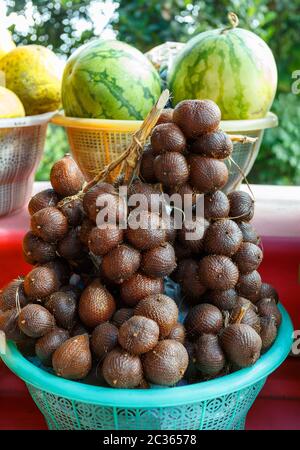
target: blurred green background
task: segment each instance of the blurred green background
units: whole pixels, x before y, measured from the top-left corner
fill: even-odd
[[[196,1],[179,0],[159,1],[154,0],[104,1],[96,1],[42,0],[38,1],[0,0],[7,8],[6,12],[11,24],[10,28],[17,44],[26,44],[35,43],[48,46],[66,58],[74,49],[95,36],[110,37],[114,36],[144,51],[166,41],[178,41],[185,42],[194,35],[205,30],[222,26],[226,21],[227,13],[234,10],[240,18],[240,26],[253,31],[263,38],[272,49],[278,66],[279,80],[277,95],[272,110],[279,116],[280,126],[276,129],[267,131],[257,160],[249,178],[251,182],[269,184],[300,184],[300,95],[292,94],[293,72],[300,69],[300,0],[236,0],[226,1],[218,0]],[[49,170],[53,162],[64,154],[69,148],[63,129],[50,126],[43,160],[37,173],[37,180],[48,180]]]

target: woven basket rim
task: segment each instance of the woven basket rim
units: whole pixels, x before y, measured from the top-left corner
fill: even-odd
[[[143,121],[129,120],[94,119],[67,117],[62,110],[53,117],[51,121],[53,124],[67,128],[71,128],[86,129],[113,132],[117,131],[122,132],[135,132],[141,125]],[[221,129],[227,132],[236,132],[257,131],[275,127],[278,125],[278,118],[274,113],[268,112],[266,116],[260,119],[248,120],[225,120],[221,121],[220,126]]]
[[[147,390],[137,389],[118,389],[88,385],[83,383],[71,381],[57,377],[36,366],[25,358],[17,349],[14,343],[8,342],[6,354],[1,355],[4,362],[13,372],[27,383],[36,388],[64,398],[88,404],[96,404],[106,406],[137,408],[168,407],[194,403],[219,397],[250,387],[265,378],[279,366],[289,354],[293,338],[293,327],[290,317],[283,306],[279,305],[282,316],[282,321],[276,341],[273,345],[253,366],[216,379],[199,383],[171,388],[162,387]]]

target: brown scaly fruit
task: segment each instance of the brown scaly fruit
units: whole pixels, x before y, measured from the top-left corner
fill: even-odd
[[[184,344],[186,336],[185,329],[185,327],[180,323],[176,323],[178,324],[174,325],[169,334],[167,338],[168,339],[174,340]]]
[[[38,266],[30,271],[24,278],[24,289],[25,293],[29,298],[34,299],[43,299],[55,292],[59,289],[60,283],[58,277],[56,273],[53,269],[43,266]]]
[[[212,132],[218,128],[221,118],[221,112],[217,104],[210,100],[184,100],[177,104],[173,112],[173,122],[177,124],[182,130],[187,138],[193,139],[204,133]]]
[[[115,301],[113,297],[109,292],[101,283],[99,279],[95,279],[85,288],[80,298],[78,311],[80,318],[84,325],[92,328],[110,319],[114,313],[116,309]]]
[[[139,174],[140,176],[145,182],[150,183],[156,183],[156,178],[154,172],[154,160],[155,158],[153,150],[150,144],[148,144],[144,146],[144,147],[140,162],[139,170]]]
[[[58,376],[72,380],[79,380],[85,378],[92,368],[92,358],[89,346],[89,339],[87,335],[81,335],[70,338],[60,345],[55,351],[52,358],[52,362],[53,368],[57,376]]]
[[[28,210],[30,215],[32,215],[38,211],[42,209],[50,206],[54,207],[58,204],[59,198],[57,194],[54,190],[55,189],[46,189],[34,195],[31,199],[28,204]]]
[[[251,220],[254,214],[254,201],[250,195],[246,192],[240,191],[234,191],[228,194],[228,198],[230,203],[230,210],[229,214],[231,218],[233,218],[237,221],[243,221],[247,222]]]
[[[279,327],[281,323],[282,319],[282,317],[275,300],[271,298],[260,299],[256,304],[256,305],[258,309],[258,314],[263,317],[265,316],[269,317],[273,316],[275,320],[276,326]]]
[[[22,279],[15,279],[8,283],[0,292],[0,311],[5,311],[16,308],[18,302],[22,308],[24,306],[28,303],[25,293],[24,288],[24,284]]]
[[[140,265],[141,261],[141,255],[139,251],[125,244],[121,244],[113,249],[103,257],[102,264],[102,271],[105,277],[111,281],[118,284],[123,283],[123,281],[128,279],[132,277],[137,271]]]
[[[144,211],[142,215],[141,219],[139,223],[139,228],[130,227],[131,220],[134,219],[135,216],[131,213],[128,218],[128,224],[129,226],[125,232],[125,236],[128,242],[134,247],[139,250],[148,250],[157,246],[166,241],[166,231],[163,227],[163,224],[158,214]]]
[[[159,246],[149,250],[143,253],[141,263],[141,270],[147,275],[151,277],[159,277],[157,278],[168,276],[175,270],[176,266],[176,261],[175,252],[173,247],[170,243],[166,242]]]
[[[35,351],[36,355],[41,361],[44,365],[48,366],[52,366],[52,356],[56,349],[64,342],[70,337],[68,331],[64,330],[65,329],[55,327],[50,331],[42,337],[37,340],[35,346]]]
[[[207,193],[214,192],[224,187],[228,180],[229,175],[228,170],[226,165],[223,161],[211,158],[190,154],[188,158],[188,163],[190,171],[190,183],[198,192],[203,193]]]
[[[141,361],[138,355],[131,355],[127,352],[120,348],[116,348],[109,352],[106,357],[103,364],[103,375],[107,383],[111,386],[117,388],[134,388],[138,386],[142,383],[143,379],[143,371]]]
[[[71,196],[77,194],[81,189],[85,180],[84,181],[84,176],[71,156],[67,154],[60,160],[55,163],[52,167],[50,174],[50,180],[53,188],[57,193],[63,197]]]
[[[245,242],[249,242],[258,246],[260,242],[260,238],[258,234],[250,222],[238,221],[237,223],[243,235],[243,241]]]
[[[242,233],[237,225],[234,221],[227,219],[223,219],[210,224],[205,233],[204,242],[204,249],[208,254],[231,256],[236,253],[239,249],[242,243],[243,238]]]
[[[143,358],[143,366],[145,377],[147,380],[155,384],[160,385],[172,386],[182,379],[188,367],[189,359],[187,351],[183,345],[178,341],[166,339],[158,342],[158,343],[154,349],[145,354]]]
[[[55,319],[57,324],[63,328],[70,330],[74,326],[76,317],[77,309],[77,302],[72,295],[67,293],[58,291],[50,295],[48,299],[45,304],[45,308],[53,315]]]
[[[223,317],[221,312],[216,306],[206,303],[202,303],[191,308],[185,320],[184,324],[186,329],[187,335],[189,340],[194,340],[199,336],[203,334],[213,334],[217,335],[220,331],[223,326]]]
[[[233,145],[231,140],[227,134],[220,130],[218,130],[211,133],[206,133],[198,137],[192,144],[190,150],[192,153],[201,154],[201,155],[218,159],[224,159],[231,155],[233,149]]]
[[[28,336],[34,338],[38,338],[46,334],[53,329],[55,325],[55,321],[53,316],[47,309],[40,305],[36,304],[28,304],[21,310],[18,319],[18,325],[21,331]]]
[[[120,287],[120,294],[121,298],[126,304],[130,306],[134,306],[139,303],[142,299],[147,297],[151,295],[162,294],[164,289],[164,284],[162,278],[151,278],[145,275],[139,273],[135,273],[130,279],[123,282]]]
[[[184,135],[181,130],[176,124],[172,123],[164,123],[156,126],[153,130],[151,136],[151,144],[154,154],[156,155],[167,152],[178,152],[180,153],[184,151],[186,147],[186,140]]]
[[[201,217],[193,217],[192,220],[187,219],[184,221],[181,229],[179,229],[177,234],[179,242],[193,253],[199,255],[204,249],[204,240],[206,232],[209,226],[209,222]]]
[[[173,119],[173,109],[171,108],[166,108],[164,109],[163,109],[157,122],[157,125],[163,123],[172,123]]]
[[[196,367],[204,376],[213,377],[217,375],[224,369],[226,361],[224,353],[219,343],[218,336],[211,334],[202,334],[198,339],[195,345],[195,353]]]
[[[68,224],[73,227],[79,226],[82,222],[84,217],[84,212],[82,202],[82,200],[77,198],[73,198],[75,199],[70,199],[68,202],[64,203],[60,206],[59,207],[60,211],[64,214],[68,221]]]
[[[233,364],[241,368],[248,367],[254,364],[260,356],[262,345],[262,341],[258,333],[249,325],[242,323],[234,323],[225,328],[220,337],[221,346],[229,361]]]
[[[68,230],[68,223],[67,219],[60,210],[54,207],[47,207],[35,213],[31,218],[31,229],[34,234],[45,241],[50,243],[55,242],[63,238],[67,234]]]
[[[260,297],[261,299],[266,298],[272,298],[274,299],[277,304],[279,300],[279,296],[278,293],[274,287],[267,283],[262,283],[260,293]]]
[[[85,212],[91,221],[95,222],[96,220],[97,214],[99,210],[96,204],[97,199],[100,194],[107,193],[116,194],[116,190],[111,184],[104,182],[100,182],[90,188],[85,194],[83,198],[83,207]]]
[[[205,194],[204,199],[204,215],[207,220],[213,220],[218,219],[227,218],[229,214],[230,206],[229,201],[226,195],[222,191],[218,190],[212,193]]]
[[[208,297],[209,301],[210,302],[221,310],[230,310],[234,308],[237,304],[238,295],[234,288],[230,288],[232,289],[222,290],[213,290],[208,293]]]
[[[276,320],[274,316],[264,316],[260,318],[260,322],[261,326],[260,336],[262,340],[262,350],[263,352],[269,349],[273,344],[277,336],[277,331],[278,333],[277,327]]]
[[[76,228],[72,228],[63,239],[59,241],[57,248],[58,254],[63,258],[70,260],[80,259],[84,257],[85,253],[83,245],[79,238],[79,230]]]
[[[111,323],[105,322],[100,324],[93,330],[91,338],[91,348],[96,357],[101,360],[105,357],[107,353],[114,349],[118,344],[118,336],[119,332],[117,327]]]
[[[154,161],[154,173],[157,180],[167,187],[174,187],[186,183],[189,177],[189,169],[187,161],[185,157],[181,153],[175,152],[169,152],[157,156]]]
[[[255,303],[260,299],[260,295],[261,283],[262,285],[260,274],[255,270],[245,274],[240,274],[237,285],[236,284],[236,289],[239,295],[248,299]]]
[[[153,320],[139,315],[135,315],[127,321],[122,324],[119,330],[118,340],[120,345],[131,354],[138,355],[145,353],[153,349],[158,343],[160,330],[158,324]]]
[[[177,281],[181,283],[183,290],[184,294],[190,298],[196,300],[200,300],[206,290],[205,286],[201,283],[199,273],[199,265],[197,261],[193,259],[185,259],[180,262],[180,272],[179,276],[180,280]]]
[[[41,264],[46,263],[56,258],[56,244],[46,242],[33,234],[30,230],[26,234],[23,239],[22,247],[23,251],[23,255],[25,256],[26,261],[32,264],[40,263]]]
[[[199,274],[200,280],[203,285],[209,289],[216,290],[225,290],[229,289],[234,288],[237,283],[239,278],[239,274],[237,266],[233,263],[231,259],[226,256],[218,255],[210,255],[203,258],[199,263]]]
[[[94,227],[91,231],[88,238],[88,245],[91,252],[97,256],[102,256],[104,255],[113,249],[119,244],[123,241],[123,230],[116,225],[111,224],[104,228]]]
[[[165,295],[161,294],[157,294],[146,297],[140,301],[136,307],[135,306],[134,314],[139,316],[143,316],[153,320],[158,324],[160,331],[160,335],[164,338],[169,335],[173,327],[177,324],[178,318],[178,307],[173,299]]]
[[[257,245],[247,242],[243,242],[240,247],[234,256],[233,259],[238,268],[240,273],[248,273],[254,271],[252,270],[257,270],[261,263],[263,258],[263,254],[261,249]]]

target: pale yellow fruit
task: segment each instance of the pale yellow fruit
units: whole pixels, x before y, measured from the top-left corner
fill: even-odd
[[[6,54],[12,50],[16,47],[11,35],[11,34],[7,29],[0,26],[0,59]]]
[[[29,45],[15,48],[0,60],[0,69],[4,74],[6,87],[16,93],[24,105],[26,115],[34,115],[54,111],[59,108],[61,100],[61,81],[63,69],[63,64],[53,52],[45,47],[37,45]]]
[[[25,111],[23,105],[17,95],[8,89],[0,86],[0,119],[5,118],[10,118],[25,117]]]

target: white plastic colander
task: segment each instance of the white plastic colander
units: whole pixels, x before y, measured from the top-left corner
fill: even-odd
[[[0,119],[0,216],[6,215],[16,211],[25,206],[31,195],[35,171],[40,161],[43,152],[47,128],[48,123],[56,112],[55,111],[40,115],[9,119]]]

